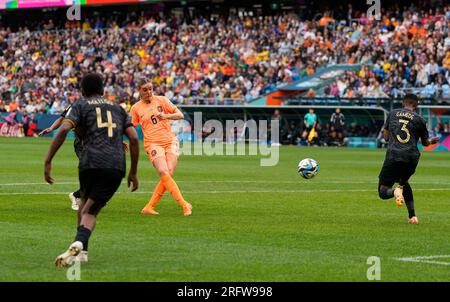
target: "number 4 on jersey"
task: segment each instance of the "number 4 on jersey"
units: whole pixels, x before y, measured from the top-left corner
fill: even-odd
[[[108,128],[108,137],[113,137],[113,128],[115,128],[118,126],[112,120],[112,116],[111,111],[108,110],[107,113],[107,122],[102,122],[102,115],[101,108],[97,107],[96,109],[97,117],[97,122],[98,128]]]

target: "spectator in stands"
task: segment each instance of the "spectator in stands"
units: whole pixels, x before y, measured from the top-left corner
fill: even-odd
[[[3,119],[6,121],[9,126],[11,126],[15,125],[19,123],[18,115],[16,114],[19,112],[15,111],[13,112],[12,112],[7,116]]]
[[[450,122],[447,122],[444,126],[444,131],[442,132],[446,133],[450,133]]]
[[[36,134],[37,127],[37,123],[35,117],[33,113],[29,114],[28,113],[25,109],[23,112],[22,118],[22,122],[21,122],[25,136],[31,136],[38,137],[37,132]]]
[[[4,102],[0,102],[0,113],[4,113],[8,111],[6,110]]]
[[[431,59],[425,66],[425,72],[428,78],[428,82],[435,82],[436,80],[437,75],[439,72],[439,68],[438,64],[433,60],[435,59]]]
[[[176,19],[166,23],[167,17],[147,17],[130,12],[123,12],[114,17],[93,16],[86,11],[82,22],[61,20],[49,21],[45,20],[33,27],[26,27],[16,32],[0,27],[0,97],[9,104],[18,97],[17,106],[9,106],[15,111],[20,106],[32,103],[43,113],[43,107],[52,108],[56,99],[61,101],[56,107],[66,108],[70,95],[79,98],[76,87],[82,74],[90,70],[107,74],[108,96],[121,103],[130,98],[134,103],[135,77],[153,77],[160,94],[169,96],[176,103],[191,104],[194,98],[206,99],[203,104],[220,103],[231,97],[250,101],[274,90],[278,85],[291,82],[316,72],[319,67],[331,64],[373,62],[363,66],[360,71],[347,74],[326,92],[334,96],[371,96],[375,97],[396,96],[402,88],[424,87],[426,94],[434,93],[441,72],[449,82],[450,47],[449,24],[450,6],[421,14],[420,9],[408,8],[401,9],[384,7],[382,22],[378,22],[362,13],[358,24],[349,22],[350,16],[358,17],[350,6],[347,15],[331,11],[325,12],[320,20],[302,20],[294,14],[281,14],[262,18],[246,16],[222,16],[214,22],[197,15],[190,20]],[[53,33],[40,30],[60,29],[65,21],[64,30]],[[23,97],[26,92],[31,93],[28,98]],[[102,29],[101,35],[96,29]]]
[[[307,91],[306,96],[306,97],[310,98],[314,98],[318,95],[317,94],[314,90],[314,89],[311,88]]]
[[[19,107],[18,103],[14,100],[11,102],[10,102],[8,111],[11,112],[16,112],[19,108]]]

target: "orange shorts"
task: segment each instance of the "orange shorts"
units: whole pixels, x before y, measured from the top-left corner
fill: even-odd
[[[171,153],[177,156],[178,158],[179,154],[179,142],[177,138],[174,138],[171,143],[163,144],[150,144],[149,146],[145,147],[145,150],[150,158],[151,161],[153,162],[156,158],[161,157],[166,157],[166,153]]]

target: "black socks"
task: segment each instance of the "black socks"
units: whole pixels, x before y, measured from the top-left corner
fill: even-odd
[[[75,191],[77,192],[73,192],[74,197],[77,198],[81,198],[81,195],[80,190]]]
[[[409,183],[406,183],[403,187],[403,194],[407,208],[408,208],[409,218],[411,218],[416,215],[415,214],[414,206],[413,195],[412,189]]]
[[[75,241],[79,241],[82,242],[83,246],[83,251],[88,251],[88,244],[89,238],[91,234],[91,230],[90,230],[86,228],[82,225],[80,225],[77,230],[77,234],[75,238]]]

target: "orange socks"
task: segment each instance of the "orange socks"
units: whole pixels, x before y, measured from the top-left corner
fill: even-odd
[[[154,210],[154,208],[164,194],[166,189],[165,188],[161,181],[160,181],[155,188],[151,198],[150,200],[140,213],[147,214],[155,214],[153,215],[160,214]]]
[[[167,191],[175,198],[181,207],[184,207],[187,203],[184,199],[176,183],[170,175],[163,175],[165,176],[161,176],[161,180],[160,183],[162,183]]]
[[[164,194],[166,190],[166,189],[162,181],[160,181],[155,188],[151,198],[148,204],[149,206],[153,207],[157,206],[156,205],[160,200]]]

